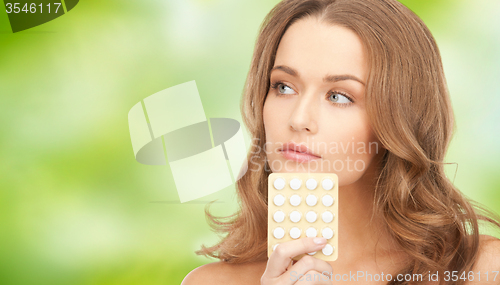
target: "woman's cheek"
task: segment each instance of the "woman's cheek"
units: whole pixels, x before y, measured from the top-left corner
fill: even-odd
[[[331,172],[336,173],[339,177],[339,185],[348,185],[353,183],[360,179],[365,174],[373,159],[378,153],[380,150],[380,146],[378,142],[374,140],[370,132],[366,132],[364,128],[355,134],[351,133],[347,138],[339,142],[331,144],[332,146],[324,157],[324,161],[322,163],[322,172]],[[353,141],[352,137],[356,137]]]
[[[328,156],[327,160],[323,161],[322,170],[321,172],[329,172],[336,173],[339,177],[339,182],[340,186],[345,185],[351,184],[357,181],[365,172],[370,160],[368,157],[360,155],[353,154],[349,154],[337,155],[332,154]]]

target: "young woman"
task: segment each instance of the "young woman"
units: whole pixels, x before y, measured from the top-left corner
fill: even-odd
[[[202,248],[198,253],[218,258],[220,262],[205,265],[194,270],[185,278],[183,284],[330,284],[334,282],[372,284],[500,284],[500,274],[493,280],[494,272],[500,270],[500,240],[479,234],[478,219],[500,227],[497,217],[465,198],[446,177],[443,170],[445,153],[453,131],[453,116],[438,47],[426,26],[414,13],[395,0],[285,0],[278,4],[266,17],[257,41],[242,103],[243,118],[253,137],[254,144],[248,156],[249,168],[236,185],[242,209],[226,220],[209,215],[217,232],[228,234],[216,245]],[[304,238],[280,244],[267,259],[267,177],[272,172],[335,172],[339,178],[339,258],[331,263],[307,255],[295,263],[290,260],[295,256],[319,250],[325,245],[325,238]],[[296,278],[299,274],[317,276],[322,273],[329,278]],[[357,149],[344,148],[352,143]]]

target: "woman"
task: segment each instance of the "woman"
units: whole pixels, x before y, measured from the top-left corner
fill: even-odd
[[[443,169],[445,153],[453,131],[453,116],[438,48],[428,29],[418,17],[403,5],[394,0],[285,0],[277,5],[266,18],[257,41],[242,103],[244,121],[256,142],[249,153],[249,169],[237,184],[241,210],[226,220],[208,215],[218,232],[228,235],[214,247],[204,247],[197,253],[218,258],[220,262],[206,265],[191,271],[182,284],[329,284],[340,275],[342,282],[358,282],[364,284],[468,284],[499,284],[500,276],[493,281],[493,271],[500,271],[500,240],[479,234],[478,220],[484,220],[500,227],[497,217],[466,199],[445,176]],[[293,256],[322,249],[325,244],[324,238],[305,238],[280,244],[267,260],[267,178],[270,172],[336,172],[339,178],[339,258],[332,263],[306,256],[295,263],[290,262]],[[286,142],[308,148],[309,155],[282,148]],[[317,276],[323,272],[327,278],[297,280],[296,276]],[[346,146],[350,143],[357,148],[324,148],[333,144]],[[489,272],[489,282],[480,272]]]

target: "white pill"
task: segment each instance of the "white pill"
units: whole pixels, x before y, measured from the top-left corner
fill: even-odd
[[[285,213],[282,211],[276,211],[273,216],[274,220],[278,223],[279,223],[283,222],[285,217]]]
[[[279,194],[275,196],[273,200],[275,205],[277,206],[281,206],[283,205],[285,201],[285,197],[283,195]]]
[[[318,184],[316,180],[312,178],[311,178],[306,181],[306,188],[310,190],[312,190],[316,189]]]
[[[273,234],[276,239],[280,239],[284,237],[285,233],[284,229],[282,227],[278,227],[274,230]]]
[[[334,233],[334,232],[331,228],[327,227],[322,229],[322,237],[323,237],[327,239],[331,239],[333,237]]]
[[[290,213],[290,220],[295,223],[299,222],[301,218],[301,213],[298,211],[294,211]]]
[[[334,182],[330,179],[327,178],[322,181],[322,188],[326,190],[331,190],[333,188],[334,184]]]
[[[307,253],[309,255],[313,255],[317,253],[317,251],[313,252]]]
[[[331,244],[326,244],[328,245],[325,245],[325,247],[323,247],[322,251],[324,255],[328,256],[332,255],[332,254],[334,250],[333,246],[329,245]]]
[[[317,235],[317,230],[315,228],[311,227],[307,229],[306,232],[306,236],[309,237],[316,237]]]
[[[295,178],[290,181],[290,188],[292,188],[294,190],[298,190],[301,186],[301,180],[297,178]]]
[[[300,196],[295,194],[290,197],[290,204],[293,206],[298,206],[301,202],[301,198]]]
[[[306,214],[306,220],[310,223],[312,223],[316,221],[317,217],[317,216],[316,212],[312,211],[308,211]]]
[[[273,251],[275,251],[277,246],[280,244],[275,244],[273,247]]]
[[[277,178],[274,182],[273,184],[275,189],[280,190],[281,190],[285,187],[285,183],[286,184],[284,179],[282,178]]]
[[[299,238],[301,234],[301,230],[299,228],[295,227],[293,227],[290,231],[289,233],[291,237],[291,238],[296,239],[298,239]]]
[[[323,222],[328,223],[332,222],[334,217],[334,214],[333,213],[329,211],[326,211],[322,213],[322,218]]]
[[[324,195],[322,198],[322,204],[327,207],[331,206],[333,204],[334,200],[334,198],[330,195]]]
[[[315,206],[317,203],[317,197],[315,195],[309,194],[306,198],[306,202],[308,206]]]

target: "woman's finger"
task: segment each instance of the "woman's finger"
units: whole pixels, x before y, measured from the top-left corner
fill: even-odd
[[[331,285],[332,283],[331,278],[330,280],[330,275],[324,275],[319,272],[314,270],[310,270],[303,275],[305,276],[300,276],[300,278],[295,278],[298,280],[292,284],[297,285],[304,285],[308,284],[321,285]]]
[[[328,281],[331,273],[332,269],[331,265],[327,262],[308,255],[305,255],[286,272],[287,273],[282,274],[280,278],[281,284],[294,284],[298,281],[315,281],[310,284],[316,284],[320,281]]]
[[[282,275],[286,270],[289,265],[292,258],[298,255],[307,253],[317,251],[321,249],[325,246],[327,240],[324,238],[315,237],[317,238],[302,238],[300,239],[282,243],[277,246],[271,255],[268,261],[266,270],[263,276],[265,278],[276,278]]]

